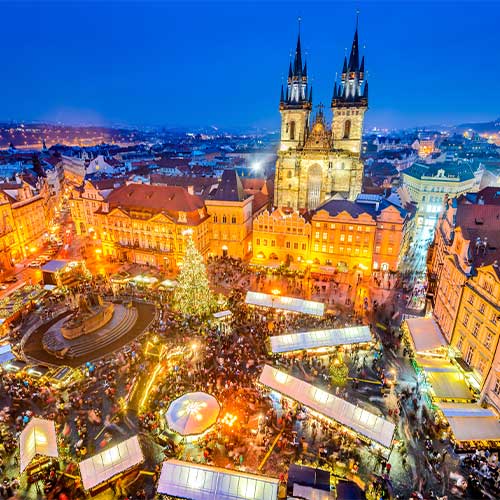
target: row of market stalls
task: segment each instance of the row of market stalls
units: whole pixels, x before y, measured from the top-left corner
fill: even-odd
[[[403,325],[406,342],[413,354],[412,362],[423,386],[424,392],[428,402],[441,418],[448,423],[452,434],[452,440],[458,450],[470,450],[479,447],[487,447],[500,449],[500,424],[498,415],[491,409],[482,407],[477,401],[479,396],[471,371],[460,359],[455,357],[453,352],[433,318],[406,318]]]
[[[194,500],[275,500],[287,498],[313,498],[319,500],[333,500],[335,497],[331,491],[331,484],[335,483],[338,499],[351,498],[355,500],[364,498],[362,491],[349,481],[334,481],[329,471],[291,464],[288,474],[288,483],[281,482],[276,478],[172,459],[163,462],[160,476],[157,485],[157,492],[171,497],[186,498]],[[80,462],[79,469],[83,487],[91,496],[101,492],[119,478],[138,472],[145,459],[138,436],[133,436]],[[20,435],[20,471],[35,475],[54,459],[58,460],[59,450],[54,421],[33,417]]]

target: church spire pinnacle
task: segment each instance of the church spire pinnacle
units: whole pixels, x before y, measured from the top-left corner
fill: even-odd
[[[358,36],[358,32],[359,12],[357,12],[356,21],[356,25],[355,32],[351,49],[349,60],[348,71],[351,72],[359,72],[359,49]]]

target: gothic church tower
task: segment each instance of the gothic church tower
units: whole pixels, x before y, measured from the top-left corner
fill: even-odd
[[[281,128],[281,138],[276,167],[274,204],[279,207],[287,207],[297,210],[313,210],[325,201],[336,195],[353,201],[361,191],[363,168],[360,158],[361,138],[364,116],[368,101],[367,97],[368,87],[364,80],[364,58],[359,65],[358,31],[357,25],[348,65],[346,58],[340,84],[335,83],[332,104],[333,117],[331,131],[326,124],[321,103],[311,127],[310,120],[312,105],[312,88],[308,86],[307,63],[302,63],[301,41],[299,33],[293,64],[290,62],[286,91],[282,85],[280,100]]]

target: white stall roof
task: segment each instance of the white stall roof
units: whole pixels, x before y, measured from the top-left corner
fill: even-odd
[[[405,320],[413,342],[413,344],[416,352],[421,352],[430,351],[448,345],[437,324],[433,318],[409,318]]]
[[[439,406],[451,427],[454,436],[457,441],[496,441],[500,440],[500,423],[496,414],[491,410],[474,403],[464,404],[440,403]]]
[[[260,377],[260,383],[304,405],[321,414],[386,447],[390,449],[395,428],[394,424],[366,410],[333,395],[323,390],[268,365],[265,365]]]
[[[276,500],[278,495],[279,480],[273,478],[236,471],[175,460],[164,461],[158,484],[157,491],[161,494],[195,500]]]
[[[117,445],[105,450],[100,453],[80,462],[79,466],[84,488],[88,490],[110,479],[118,474],[127,470],[144,461],[143,452],[140,447],[138,436],[134,436]]]
[[[20,438],[20,471],[23,472],[35,456],[40,455],[57,458],[58,452],[57,440],[54,421],[33,417],[21,433]]]
[[[320,302],[303,300],[298,298],[286,297],[278,295],[269,294],[258,292],[248,291],[246,297],[246,304],[262,307],[266,307],[319,316],[323,316],[324,312],[324,304]]]
[[[5,344],[7,345],[0,346],[0,365],[1,365],[15,358],[11,350],[11,348],[10,344]]]
[[[370,342],[373,340],[368,326],[355,326],[353,327],[321,330],[289,334],[270,337],[271,347],[273,353],[279,353],[297,351],[307,349],[312,349]]]

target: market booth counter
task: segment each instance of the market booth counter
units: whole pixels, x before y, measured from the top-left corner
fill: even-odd
[[[215,467],[176,460],[167,460],[163,464],[157,488],[158,493],[174,497],[195,500],[278,500],[279,479]]]
[[[54,421],[33,417],[21,433],[20,438],[20,473],[26,472],[28,478],[28,482],[33,482],[37,480],[38,474],[46,469],[54,458],[57,459],[59,455]]]

